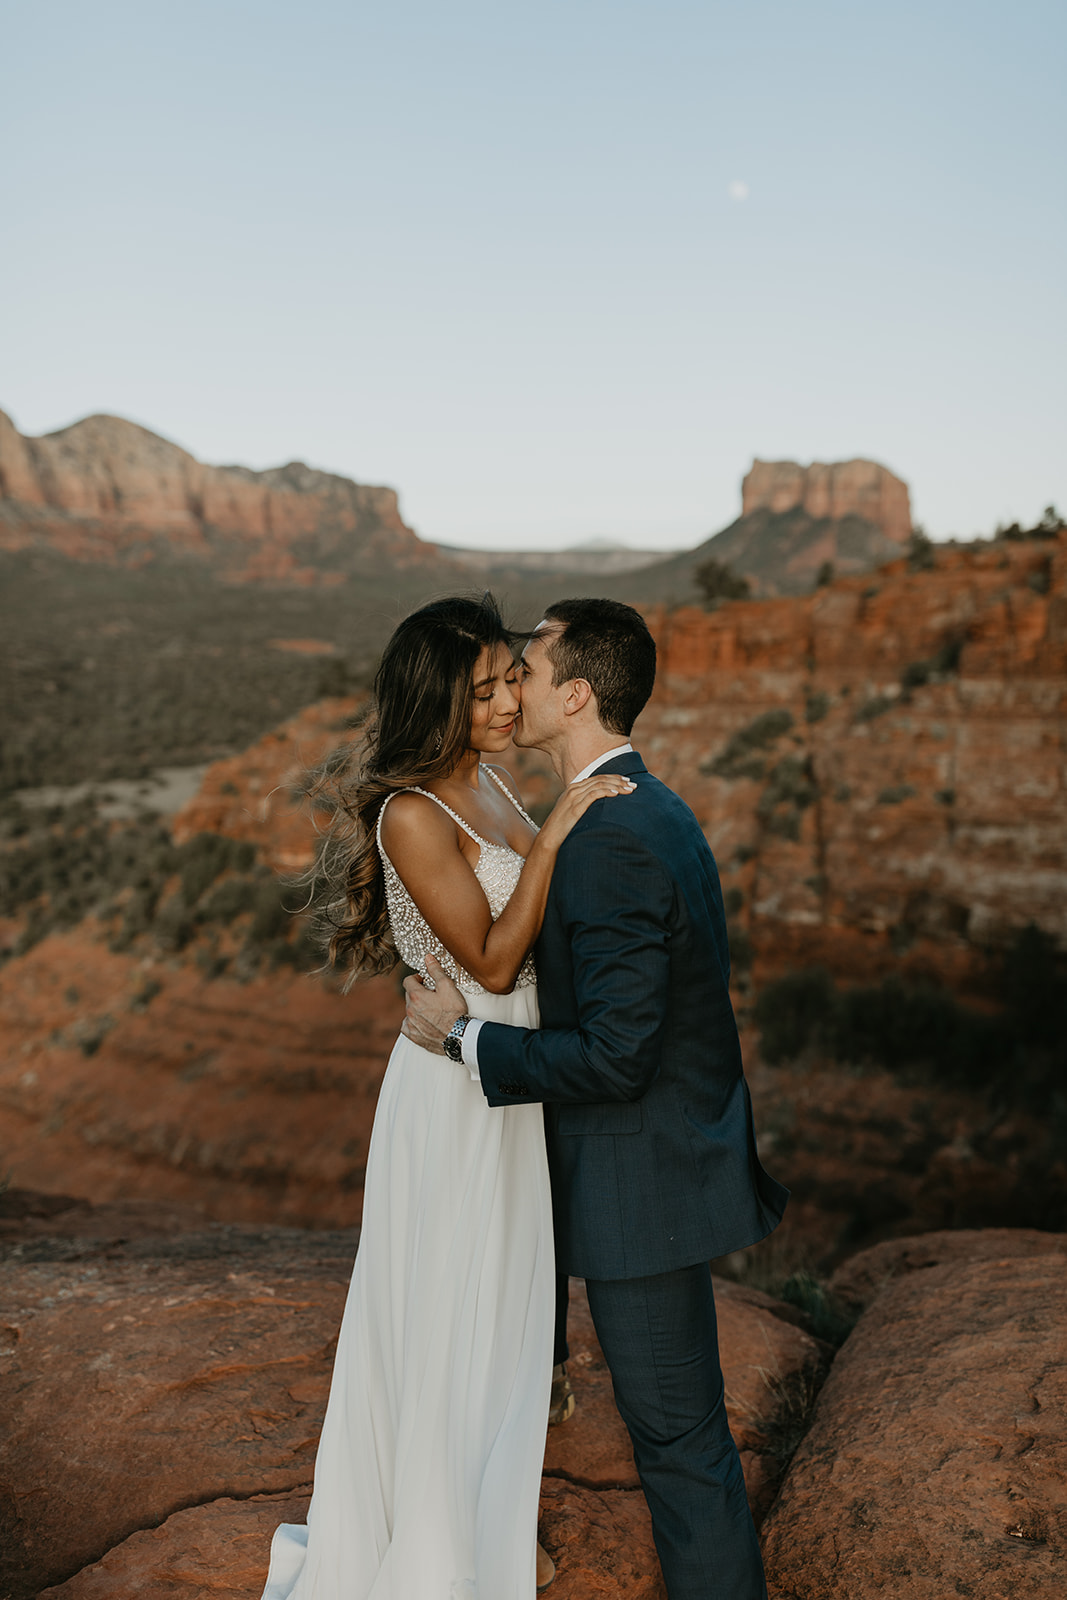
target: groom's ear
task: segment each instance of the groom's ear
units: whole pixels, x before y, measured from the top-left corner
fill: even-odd
[[[581,711],[591,703],[596,712],[596,702],[591,686],[587,680],[577,678],[569,681],[566,686],[563,702],[564,715],[573,715]]]

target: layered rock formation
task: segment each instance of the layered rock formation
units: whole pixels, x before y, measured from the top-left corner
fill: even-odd
[[[920,571],[901,561],[871,579],[846,579],[803,599],[732,603],[709,615],[692,609],[660,613],[654,620],[661,655],[657,691],[637,730],[652,769],[683,794],[705,827],[734,906],[734,930],[748,932],[758,977],[820,961],[845,978],[866,978],[901,970],[933,970],[950,983],[983,993],[990,953],[1032,921],[1067,947],[1067,792],[1063,770],[1067,730],[1067,536],[1045,541],[939,548]]]
[[[379,1084],[404,1012],[399,986],[390,979],[372,980],[345,996],[287,967],[245,981],[207,976],[191,949],[183,959],[112,952],[91,925],[49,938],[0,972],[0,1151],[17,1184],[104,1200],[132,1197],[180,1201],[211,1217],[345,1226],[360,1220],[366,1157]]]
[[[701,565],[712,560],[748,580],[753,593],[763,596],[806,594],[831,570],[838,575],[868,572],[900,557],[912,529],[907,484],[875,462],[861,461],[804,467],[792,462],[767,463],[757,460],[743,481],[743,513],[736,521],[694,549],[612,580],[611,593],[640,605],[660,600],[673,605],[694,603],[702,594],[696,574]]]
[[[389,568],[458,571],[402,522],[395,490],[368,486],[294,462],[266,471],[205,465],[173,443],[127,420],[95,415],[41,438],[23,437],[4,413],[0,415],[0,549],[17,550],[39,542],[77,559],[138,561],[154,554],[177,554],[218,564],[232,579],[295,582],[339,581],[360,563]]]
[[[763,509],[778,515],[799,508],[815,521],[827,520],[837,521],[852,515],[878,527],[887,538],[903,548],[913,530],[908,486],[886,468],[873,461],[858,459],[834,464],[814,463],[806,467],[790,461],[766,462],[757,458],[742,481],[742,517]]]

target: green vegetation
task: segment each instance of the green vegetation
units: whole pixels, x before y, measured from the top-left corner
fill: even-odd
[[[757,815],[770,832],[789,839],[799,840],[801,814],[819,796],[810,756],[789,755],[776,763],[769,776],[768,783],[756,806]]]
[[[933,570],[936,564],[936,554],[933,542],[921,525],[916,525],[911,532],[908,551],[908,566],[911,571]]]
[[[766,768],[764,756],[782,735],[794,726],[793,714],[784,707],[767,711],[733,734],[720,754],[701,763],[700,770],[704,775],[714,775],[734,779],[743,777],[758,778],[763,776]]]
[[[803,1269],[792,1273],[776,1290],[778,1297],[804,1313],[811,1334],[835,1348],[839,1348],[851,1332],[858,1318],[858,1313],[847,1308],[833,1296],[827,1285],[810,1271]]]
[[[866,723],[879,717],[893,708],[895,702],[892,697],[878,694],[865,701],[856,711],[854,719],[856,723]]]
[[[1017,521],[1007,526],[998,524],[994,536],[995,540],[1014,542],[1018,541],[1055,539],[1067,527],[1067,523],[1058,512],[1053,503],[1046,507],[1040,520],[1035,526],[1025,530]]]
[[[714,558],[709,558],[693,569],[693,580],[708,607],[721,601],[747,598],[752,591],[749,580],[737,573],[731,566]]]
[[[121,952],[141,941],[171,954],[204,937],[209,943],[215,976],[235,958],[242,972],[281,961],[312,968],[322,960],[307,919],[293,914],[305,895],[288,891],[257,858],[254,845],[205,832],[177,847],[156,817],[144,817],[128,823],[108,823],[84,805],[30,812],[10,798],[0,805],[0,897],[8,911],[23,913],[24,925],[11,953],[21,954],[52,932],[71,927],[93,914],[108,928],[110,948]],[[230,929],[229,956],[218,953],[219,934]]]
[[[963,636],[954,636],[943,643],[932,657],[911,662],[905,666],[901,675],[901,686],[906,695],[913,689],[958,672],[961,654],[965,640]]]
[[[877,797],[877,804],[882,805],[895,805],[915,796],[917,792],[913,785],[906,783],[882,788]]]
[[[748,931],[743,925],[734,923],[733,919],[737,917],[743,907],[745,897],[741,887],[732,886],[723,893],[723,904],[728,926],[729,951],[732,970],[736,976],[746,974],[751,967],[754,956],[754,952]]]
[[[963,1005],[935,985],[891,977],[876,985],[839,989],[825,968],[810,968],[766,985],[757,998],[754,1015],[761,1032],[763,1058],[773,1066],[813,1048],[842,1063],[876,1065],[926,1080],[988,1094],[994,1103],[1018,1106],[1041,1116],[1067,1118],[1067,989],[1063,961],[1049,936],[1030,924],[1003,956],[994,989],[1002,1009],[988,1014]]]
[[[130,570],[38,553],[0,554],[0,678],[5,683],[0,754],[0,794],[38,786],[141,778],[157,767],[198,764],[243,748],[287,716],[325,694],[347,693],[368,684],[379,649],[404,605],[400,595],[379,595],[374,585],[279,589],[221,584],[203,567],[172,562]],[[336,656],[323,656],[278,649],[275,640],[314,638],[334,647]]]

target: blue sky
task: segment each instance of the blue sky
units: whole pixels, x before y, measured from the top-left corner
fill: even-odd
[[[692,545],[737,515],[741,477],[753,457],[835,460],[861,454],[883,461],[911,484],[915,514],[935,536],[969,535],[1067,501],[1065,131],[1067,9],[1057,0],[898,0],[898,4],[556,0],[534,4],[201,0],[0,0],[5,88],[0,113],[0,404],[26,433],[51,431],[95,410],[127,415],[211,461],[266,466],[294,458],[399,489],[403,513],[425,538],[493,546],[557,546],[600,535],[648,546]]]

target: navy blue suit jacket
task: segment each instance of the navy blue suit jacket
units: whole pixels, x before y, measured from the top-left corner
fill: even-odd
[[[536,955],[542,1028],[532,1031],[491,1022],[482,1024],[477,1045],[482,1086],[491,1106],[543,1101],[552,1182],[558,1269],[576,1276],[609,1279],[641,1277],[695,1264],[747,1246],[774,1230],[789,1192],[765,1173],[757,1157],[750,1101],[728,988],[729,954],[720,883],[712,853],[694,816],[681,799],[647,772],[639,755],[628,752],[605,763],[601,771],[627,774],[637,782],[635,793],[593,803],[560,848]]]

